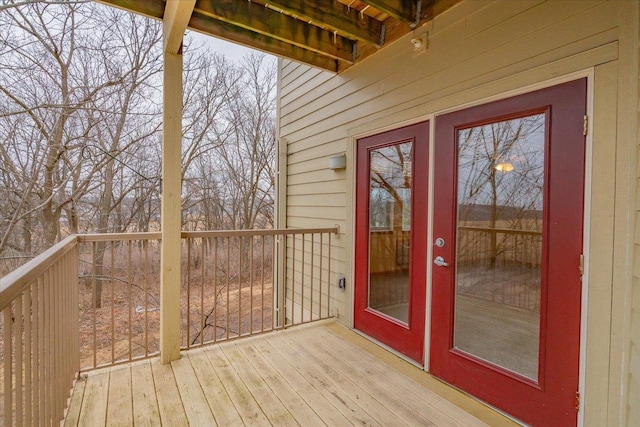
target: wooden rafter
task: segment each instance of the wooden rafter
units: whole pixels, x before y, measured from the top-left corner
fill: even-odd
[[[330,0],[302,0],[298,1],[278,0],[268,0],[269,6],[286,12],[300,19],[314,23],[320,26],[325,26],[340,33],[346,37],[374,44],[381,44],[384,42],[383,38],[383,24],[380,22],[366,15],[359,13],[355,8],[350,8],[346,5]]]
[[[308,64],[329,71],[336,72],[339,70],[338,61],[327,56],[318,54],[310,50],[299,47],[275,38],[233,25],[223,21],[219,21],[195,11],[192,16],[189,25],[191,29],[243,45]]]
[[[411,23],[416,22],[417,8],[418,0],[360,0],[360,1],[385,13],[394,18],[402,21]]]
[[[267,7],[247,1],[221,0],[198,0],[195,7],[196,11],[204,15],[250,31],[289,43],[295,46],[305,48],[322,55],[352,63],[354,54],[354,41],[325,29],[319,27]]]
[[[462,0],[255,0],[95,0],[102,3],[161,20],[171,17],[173,12],[166,13],[171,3],[178,10],[185,10],[183,4],[196,2],[192,12],[182,12],[182,22],[188,17],[188,28],[206,34],[334,72],[339,72],[375,53],[382,47],[408,33],[412,27],[422,25],[453,6]],[[174,44],[181,34],[181,25],[174,28],[172,39]]]
[[[146,16],[157,19],[162,19],[164,14],[165,4],[164,0],[96,0],[97,2]]]
[[[421,16],[422,20],[430,20],[443,13],[447,10],[454,6],[463,0],[431,0],[426,3],[423,1]]]

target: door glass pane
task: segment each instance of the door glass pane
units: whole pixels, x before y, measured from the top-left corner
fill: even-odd
[[[456,275],[454,346],[458,349],[533,380],[537,380],[540,333],[540,304],[544,187],[545,129],[545,114],[538,114],[470,128],[458,131],[458,169]]]
[[[369,151],[370,171],[369,200],[369,291],[368,299],[369,307],[405,323],[408,321],[409,281],[409,257],[411,222],[411,172],[412,142],[407,142]]]

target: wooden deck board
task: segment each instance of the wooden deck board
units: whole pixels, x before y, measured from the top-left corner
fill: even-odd
[[[151,364],[161,421],[163,425],[174,426],[183,425],[187,425],[187,419],[185,413],[184,407],[181,400],[173,371],[171,365],[161,365],[158,359],[154,359]]]
[[[284,405],[294,417],[299,424],[311,427],[327,425],[320,417],[286,381],[281,375],[270,366],[268,361],[252,346],[249,341],[244,343],[236,343],[236,347],[247,359],[259,374],[264,382],[270,387],[274,394],[277,394]]]
[[[382,426],[379,422],[356,402],[359,396],[351,396],[330,378],[315,369],[313,365],[304,360],[295,352],[274,341],[280,337],[274,337],[273,340],[265,341],[265,344],[271,346],[272,351],[278,352],[285,361],[302,375],[310,381],[312,385],[344,415],[355,425],[370,426]]]
[[[212,346],[206,350],[206,354],[239,413],[243,421],[246,425],[267,426],[271,425],[251,392],[244,383],[240,377],[230,364],[220,346]]]
[[[161,423],[152,370],[151,366],[149,362],[135,364],[131,367],[132,387],[132,395],[136,397],[133,400],[133,414],[135,426],[149,426],[147,427],[157,426]]]
[[[283,378],[298,394],[309,406],[314,408],[315,412],[321,417],[326,424],[330,426],[353,424],[328,400],[301,374],[297,370],[289,368],[289,363],[277,353],[273,351],[271,347],[263,342],[254,341],[252,344],[254,349],[259,352],[264,359],[268,361],[275,371],[279,372]]]
[[[372,355],[365,353],[357,360],[350,358],[344,358],[334,361],[343,372],[350,372],[362,380],[363,384],[368,387],[375,387],[383,383],[389,395],[388,399],[396,403],[396,412],[401,414],[407,411],[418,413],[430,423],[440,426],[467,425],[465,426],[484,425],[479,420],[457,409],[443,398],[423,387],[417,387],[414,381],[394,370],[387,369]],[[355,345],[339,338],[325,329],[319,329],[315,340],[310,340],[305,336],[300,336],[296,342],[300,343],[321,357],[331,357],[331,353],[349,354],[357,350]]]
[[[218,424],[221,425],[242,425],[242,419],[239,414],[229,396],[224,386],[213,369],[206,355],[203,351],[191,351],[187,353],[190,361],[193,366],[201,386],[204,391],[210,407]]]
[[[233,345],[229,346],[225,346],[223,350],[230,364],[242,379],[245,384],[252,394],[254,398],[272,425],[283,426],[297,426],[299,425],[287,409],[279,399],[278,394],[273,392],[247,360],[241,352]]]
[[[157,358],[122,367],[90,372],[87,379],[76,383],[65,425],[93,426],[98,425],[222,425],[302,425],[306,426],[387,425],[486,426],[476,415],[491,425],[509,425],[509,420],[447,386],[440,385],[427,374],[334,323],[321,322],[314,324],[184,352],[181,360],[161,366]],[[465,412],[461,406],[475,414]]]
[[[106,421],[107,411],[107,402],[109,387],[109,381],[110,371],[101,372],[96,375],[89,376],[86,381],[83,400],[77,425],[81,426],[104,425]]]
[[[78,425],[79,417],[85,390],[86,382],[84,378],[81,378],[75,383],[68,410],[65,418],[64,427],[70,427]]]
[[[111,369],[107,408],[107,416],[106,425],[110,427],[125,427],[133,424],[133,408],[132,395],[131,372],[130,366],[126,365],[116,367]]]
[[[182,358],[171,363],[178,388],[189,424],[197,426],[211,426],[216,425],[215,418],[209,406],[203,390],[201,388],[192,365],[190,363],[188,358]]]
[[[307,364],[314,372],[307,371],[313,376],[319,375],[323,383],[333,383],[340,392],[343,398],[348,397],[368,415],[375,423],[385,426],[396,424],[402,420],[392,411],[388,405],[388,396],[380,393],[380,389],[384,386],[380,384],[372,394],[366,387],[362,387],[362,382],[363,378],[354,378],[357,382],[357,384],[349,379],[351,373],[341,372],[333,367],[331,363],[327,362],[314,353],[309,351],[293,340],[284,340],[278,337],[273,343],[283,349],[288,348],[292,353],[292,357],[302,361]],[[408,425],[424,425],[424,419],[423,423],[415,422],[408,423]],[[341,356],[337,353],[333,356],[337,359]],[[377,394],[378,399],[374,398]]]
[[[374,405],[378,405],[380,409],[409,425],[429,426],[434,424],[435,418],[430,407],[427,411],[428,400],[417,406],[411,404],[411,397],[408,390],[403,390],[388,377],[379,371],[369,368],[369,362],[363,359],[351,364],[339,355],[352,353],[353,348],[337,346],[335,342],[327,341],[325,336],[318,334],[314,336],[306,335],[299,335],[295,341],[288,341],[298,349],[303,357],[313,357],[319,367],[329,375],[336,378],[341,378],[340,384],[350,383],[349,389],[360,389],[370,395]],[[455,425],[452,419],[437,411],[439,425]]]

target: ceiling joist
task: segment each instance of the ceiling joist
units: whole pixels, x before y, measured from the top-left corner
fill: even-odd
[[[308,49],[318,54],[352,63],[354,59],[354,41],[330,31],[307,23],[267,7],[247,1],[221,0],[216,1],[204,0],[198,0],[194,9],[200,13],[211,18],[225,22],[247,30],[286,42],[296,46]]]
[[[417,19],[419,11],[420,0],[361,0],[362,2],[383,12],[395,19],[410,23],[414,23],[420,19]]]
[[[339,70],[338,61],[327,56],[318,54],[310,50],[302,48],[272,37],[230,24],[226,22],[213,19],[196,11],[195,10],[189,23],[189,27],[194,30],[217,37],[249,47],[271,53],[275,55],[305,63],[329,71],[336,72]]]
[[[357,10],[339,2],[331,0],[302,0],[298,1],[280,0],[266,0],[265,3],[278,10],[285,11],[301,20],[313,23],[320,26],[325,26],[333,30],[337,30],[340,34],[353,39],[375,44],[381,44],[385,41],[381,39],[383,35],[382,28],[383,24],[367,15],[361,13]]]
[[[414,27],[424,24],[462,0],[96,0],[102,3],[165,21],[166,50],[178,52],[185,26],[196,31],[334,72],[340,72],[374,54],[385,46],[410,32]]]
[[[162,19],[164,14],[165,4],[163,0],[95,0],[101,3],[131,12],[132,12],[156,19]]]

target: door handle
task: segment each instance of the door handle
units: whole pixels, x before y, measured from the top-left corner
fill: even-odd
[[[450,265],[444,260],[445,259],[441,256],[437,256],[434,260],[434,264],[437,266],[442,267],[446,267]]]

